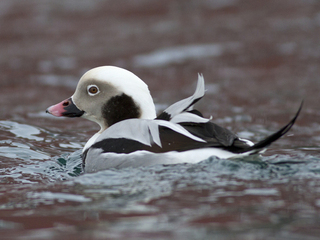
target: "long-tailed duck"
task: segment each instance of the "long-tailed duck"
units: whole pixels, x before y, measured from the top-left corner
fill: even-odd
[[[170,106],[157,117],[154,104],[147,86],[141,79],[129,71],[118,67],[110,66],[102,66],[90,70],[83,75],[78,84],[75,92],[70,98],[48,108],[47,112],[55,116],[76,117],[82,117],[98,123],[101,127],[100,131],[91,137],[83,149],[83,165],[85,172],[94,172],[105,169],[112,168],[147,166],[158,164],[196,163],[214,156],[221,158],[234,158],[263,152],[272,143],[288,132],[293,125],[301,110],[301,106],[292,120],[278,131],[259,142],[255,144],[248,140],[240,138],[229,130],[219,126],[205,118],[196,110],[192,109],[194,104],[204,96],[205,89],[203,76],[199,75],[196,89],[193,95]]]

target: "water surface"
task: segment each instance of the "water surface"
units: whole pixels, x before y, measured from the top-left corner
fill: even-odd
[[[73,1],[34,1],[2,0],[0,6],[0,92],[0,233],[2,239],[235,239],[320,239],[320,115],[319,46],[320,6],[318,2],[294,0],[259,2],[253,0],[207,1]],[[158,110],[193,93],[198,73],[203,73],[206,83],[206,96],[197,106],[207,118],[211,116],[215,122],[234,131],[240,136],[256,142],[277,130],[291,119],[304,98],[304,107],[294,127],[288,134],[272,145],[263,156],[231,160],[211,158],[200,163],[107,170],[91,174],[83,174],[81,167],[81,148],[98,129],[93,123],[79,119],[57,119],[44,113],[47,107],[71,96],[79,78],[86,70],[101,65],[115,65],[129,69],[146,81],[154,98]]]

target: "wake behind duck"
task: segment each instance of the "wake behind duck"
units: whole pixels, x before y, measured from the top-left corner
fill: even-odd
[[[90,70],[84,74],[77,85],[75,93],[68,99],[48,108],[47,112],[55,116],[76,117],[82,117],[98,123],[101,127],[100,131],[91,137],[83,149],[83,165],[85,172],[94,172],[105,169],[114,168],[148,166],[159,164],[195,163],[205,160],[212,156],[223,158],[232,158],[261,153],[272,143],[288,132],[292,127],[300,112],[302,104],[292,120],[278,131],[259,142],[255,144],[248,140],[240,138],[229,130],[218,125],[203,117],[201,113],[193,109],[193,105],[204,96],[205,88],[203,75],[199,75],[196,89],[193,95],[170,106],[157,117],[154,104],[147,86],[142,80],[132,73],[124,69],[112,66],[102,66]]]

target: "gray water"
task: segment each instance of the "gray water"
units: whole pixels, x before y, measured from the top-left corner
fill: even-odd
[[[1,0],[0,8],[0,239],[237,239],[252,240],[261,239],[320,239],[320,114],[319,110],[320,94],[319,68],[320,5],[318,1],[286,0],[281,1],[231,0],[135,1],[125,0],[115,1],[69,0],[57,2],[53,0],[37,1]],[[92,174],[83,174],[81,167],[81,150],[85,143],[99,129],[94,124],[82,119],[58,119],[45,114],[45,108],[71,96],[79,78],[86,70],[101,65],[114,65],[131,70],[148,84],[158,111],[193,93],[198,73],[203,73],[206,84],[206,95],[196,107],[218,124],[235,132],[240,136],[256,142],[277,130],[291,119],[304,98],[303,109],[291,131],[273,145],[261,156],[232,160],[210,158],[198,164],[187,164],[106,170]]]
[[[1,136],[9,136],[1,141],[0,210],[0,227],[4,237],[11,237],[19,239],[57,239],[62,237],[66,239],[121,239],[127,237],[134,239],[201,239],[205,238],[230,239],[317,239],[319,234],[320,184],[320,158],[300,150],[291,149],[289,153],[258,157],[249,157],[237,160],[227,160],[211,158],[198,164],[182,164],[166,166],[159,165],[152,167],[130,168],[119,170],[110,169],[92,174],[82,174],[80,150],[73,151],[82,143],[73,142],[54,144],[60,136],[42,128],[10,121],[0,121]],[[59,148],[59,155],[52,157],[37,146],[39,141],[51,148]]]

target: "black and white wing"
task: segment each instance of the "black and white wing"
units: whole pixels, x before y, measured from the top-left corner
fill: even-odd
[[[204,96],[205,92],[205,87],[203,75],[199,74],[198,76],[198,80],[196,89],[193,95],[185,99],[179,101],[171,105],[160,114],[156,119],[163,120],[171,121],[173,118],[182,113],[186,113],[186,115],[189,115],[187,111],[191,109],[193,105],[197,102]],[[182,117],[181,114],[180,117]]]

